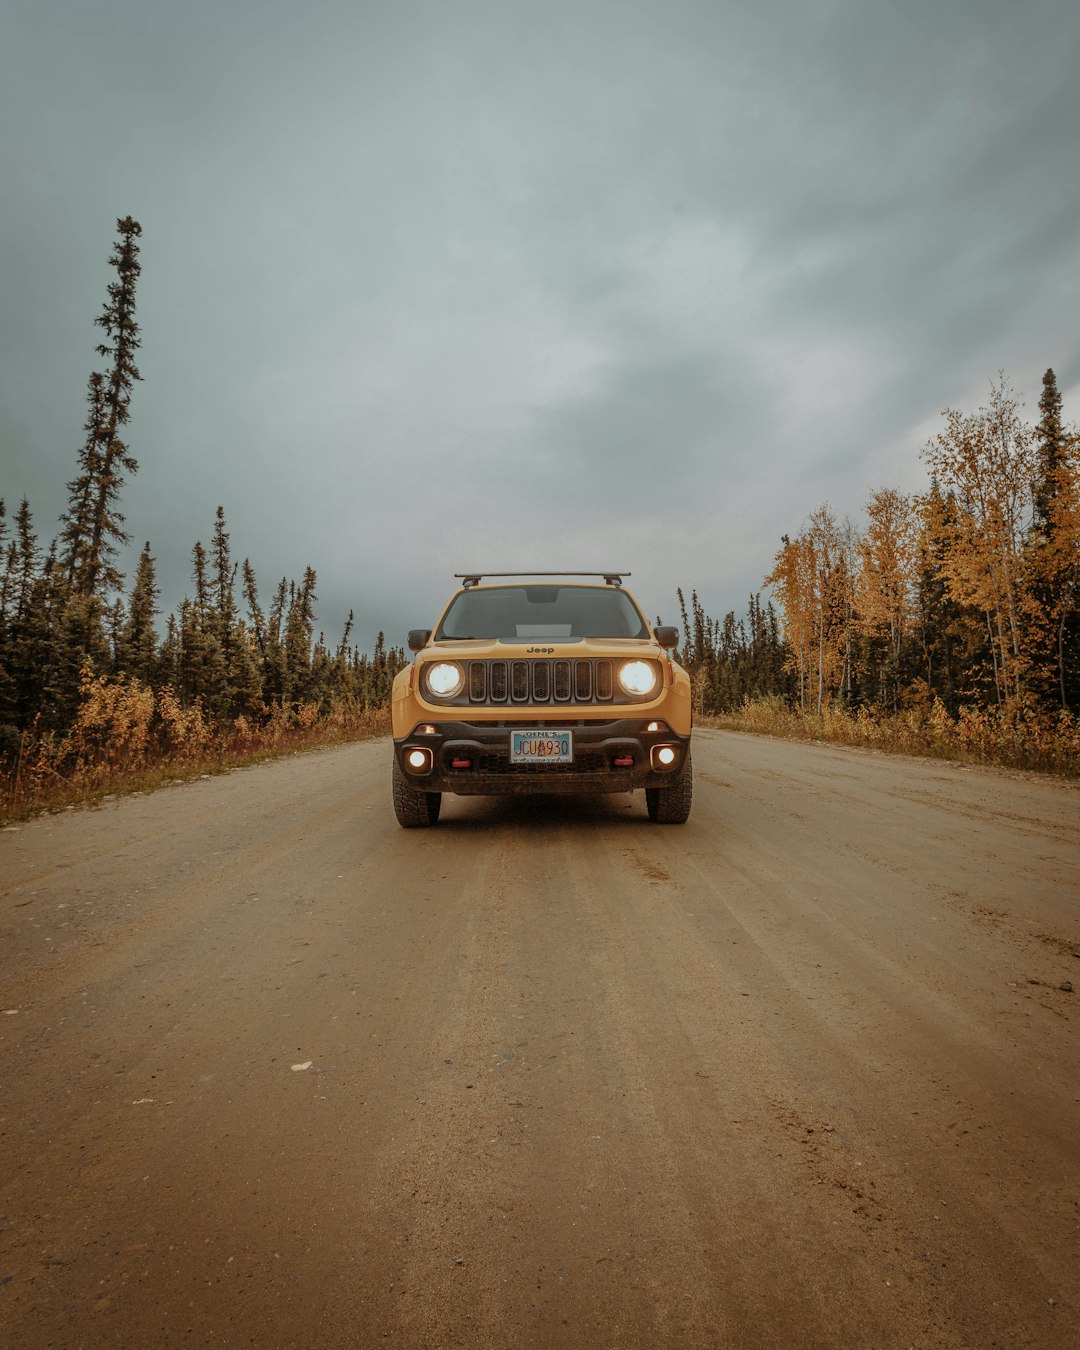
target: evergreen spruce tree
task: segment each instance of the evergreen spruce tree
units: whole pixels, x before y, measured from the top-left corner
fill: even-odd
[[[285,672],[284,703],[289,704],[299,703],[309,698],[314,627],[314,611],[316,574],[310,566],[305,569],[303,582],[299,588],[294,588],[285,624],[284,644]]]
[[[28,502],[24,497],[15,518],[15,529],[8,549],[2,599],[4,619],[4,656],[2,686],[4,702],[0,717],[22,728],[40,705],[41,672],[33,658],[33,648],[36,582],[39,574],[40,551]]]
[[[125,611],[123,601],[118,597],[106,611],[109,645],[111,656],[111,674],[116,675],[121,674],[122,637],[125,621]]]
[[[140,270],[137,239],[141,236],[141,226],[130,216],[117,221],[118,238],[110,260],[118,279],[108,285],[108,300],[95,323],[104,330],[106,340],[98,345],[97,354],[112,360],[108,373],[90,376],[86,442],[80,455],[80,473],[69,485],[69,509],[64,518],[63,559],[70,583],[84,596],[99,596],[118,587],[122,579],[112,561],[119,545],[129,542],[117,503],[125,474],[134,474],[139,466],[119,432],[129,420],[132,384],[141,378],[133,358],[140,345],[139,327],[135,319],[135,289]]]
[[[18,551],[14,539],[8,543],[4,557],[4,569],[2,579],[0,579],[0,632],[7,632],[14,619],[18,557]]]
[[[1043,388],[1039,403],[1041,417],[1036,429],[1038,461],[1038,477],[1034,487],[1033,498],[1035,531],[1044,538],[1050,535],[1053,525],[1053,504],[1059,490],[1058,475],[1063,463],[1066,438],[1062,424],[1062,397],[1057,387],[1055,373],[1051,367],[1043,375]]]
[[[229,703],[229,716],[258,715],[263,712],[261,627],[263,620],[258,608],[257,591],[252,592],[258,626],[249,626],[241,618],[235,595],[235,583],[239,565],[232,563],[229,548],[229,536],[224,529],[224,512],[218,507],[213,549],[216,587],[218,591],[219,628],[223,647]]]
[[[259,604],[256,577],[249,560],[245,558],[242,571],[244,596],[248,609],[250,632],[262,658],[266,658],[266,621]]]
[[[286,578],[282,577],[275,592],[266,621],[263,668],[264,676],[264,701],[268,704],[285,702],[286,678],[286,661],[283,634],[286,610],[289,603],[289,584]]]
[[[202,687],[202,669],[200,631],[196,615],[196,610],[190,598],[185,596],[180,603],[176,618],[176,677],[174,689],[184,707],[201,697]]]
[[[103,673],[111,663],[102,617],[100,599],[84,595],[69,588],[62,566],[51,553],[45,569],[43,600],[34,605],[34,623],[40,626],[41,655],[33,658],[39,673],[39,706],[43,725],[58,730],[69,726],[79,702],[80,673],[85,665]]]
[[[117,664],[121,671],[140,680],[145,684],[153,684],[158,678],[157,636],[154,623],[159,595],[155,573],[155,560],[151,555],[149,542],[147,540],[140,556],[120,639]]]
[[[64,570],[68,585],[73,588],[87,575],[93,531],[94,504],[101,475],[101,437],[106,418],[105,404],[106,378],[99,372],[93,372],[89,378],[87,391],[89,408],[84,426],[85,438],[79,457],[80,473],[68,483],[69,508],[61,520],[63,526],[60,537]]]
[[[167,617],[165,634],[157,655],[157,674],[161,684],[170,686],[176,692],[182,691],[182,654],[179,625],[175,614],[171,614]]]
[[[1033,519],[1026,557],[1031,672],[1029,681],[1032,692],[1043,706],[1067,708],[1077,700],[1070,673],[1070,654],[1080,591],[1080,575],[1075,542],[1075,472],[1068,472],[1070,454],[1075,443],[1062,425],[1062,400],[1052,368],[1043,376],[1043,389],[1039,404],[1041,416],[1036,429],[1038,468],[1032,491]]]
[[[230,667],[230,647],[234,641],[238,614],[235,598],[236,566],[231,562],[230,545],[230,534],[226,531],[223,507],[219,505],[216,512],[214,533],[211,549],[213,576],[212,584],[216,603],[216,623],[218,640],[223,654],[226,670]]]
[[[389,700],[394,677],[405,664],[399,648],[387,647],[384,631],[379,631],[371,659],[367,664],[367,688],[366,701],[372,705],[382,704]]]
[[[79,670],[74,668],[71,655],[66,649],[68,635],[64,623],[70,599],[70,591],[62,568],[57,557],[57,542],[55,538],[50,544],[31,604],[31,630],[34,647],[33,659],[39,671],[40,705],[54,728],[65,728],[68,723],[68,710],[73,710],[77,703]]]
[[[679,605],[684,641],[681,653],[681,662],[687,669],[693,663],[693,648],[684,595],[681,587],[676,590]]]
[[[192,550],[193,572],[195,595],[193,600],[185,600],[181,606],[180,627],[181,659],[181,688],[186,701],[199,700],[212,718],[222,717],[228,711],[223,705],[224,664],[218,634],[218,621],[206,550],[198,540]]]
[[[14,685],[11,673],[12,651],[11,619],[10,612],[14,587],[14,573],[16,558],[14,544],[6,545],[7,527],[5,502],[0,498],[0,557],[3,561],[3,569],[0,575],[0,756],[8,754],[18,743],[18,728],[13,724]]]
[[[32,583],[39,567],[40,553],[28,501],[24,496],[15,518],[15,535],[13,541],[15,546],[14,605],[14,617],[17,622],[24,622],[30,602]]]
[[[253,635],[241,620],[236,627],[231,653],[231,682],[233,701],[231,715],[260,716],[264,714],[262,665],[260,652]]]
[[[325,635],[321,632],[312,652],[307,699],[317,704],[322,714],[328,712],[336,692],[334,679],[335,667],[333,659],[325,644]]]
[[[347,661],[349,649],[349,643],[354,624],[354,611],[350,608],[344,628],[342,638],[337,651],[338,660],[343,663]]]

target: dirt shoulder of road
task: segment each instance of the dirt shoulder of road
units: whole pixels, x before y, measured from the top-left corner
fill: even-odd
[[[873,757],[880,757],[919,764],[932,763],[967,772],[978,772],[1023,781],[1047,781],[1080,790],[1080,777],[1073,774],[1023,768],[989,762],[982,759],[960,759],[928,749],[917,753],[905,748],[894,748],[888,745],[855,744],[844,740],[751,728],[739,724],[737,719],[710,718],[706,717],[695,723],[695,733],[708,732],[760,738],[788,744],[801,743]]]

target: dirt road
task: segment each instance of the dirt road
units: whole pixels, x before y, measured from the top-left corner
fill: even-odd
[[[9,829],[0,835],[1,1342],[15,1347],[1077,1346],[1080,1335],[1080,790],[1053,782],[706,731],[696,739],[697,799],[686,827],[650,826],[642,799],[448,799],[436,831],[400,831],[390,810],[388,744],[370,743],[295,758]]]

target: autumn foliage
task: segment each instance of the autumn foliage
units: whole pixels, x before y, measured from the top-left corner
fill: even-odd
[[[1080,436],[1065,424],[1053,370],[1045,372],[1037,424],[1031,425],[1003,375],[991,387],[987,405],[970,414],[951,409],[923,451],[929,480],[920,494],[883,488],[869,494],[864,525],[838,520],[827,503],[813,511],[797,534],[784,536],[765,583],[772,597],[751,596],[745,617],[710,618],[696,592],[678,594],[683,630],[680,658],[691,674],[695,714],[761,730],[1064,772],[1080,772]],[[336,647],[316,627],[317,577],[313,567],[262,596],[251,560],[234,561],[223,508],[217,510],[209,545],[196,541],[191,558],[192,592],[160,628],[154,555],[146,542],[127,592],[116,562],[130,541],[119,506],[121,486],[139,467],[127,441],[141,336],[135,317],[140,225],[129,216],[118,221],[97,353],[105,363],[88,381],[85,433],[58,538],[43,547],[25,499],[10,523],[0,500],[0,811],[25,810],[291,749],[386,731],[390,686],[406,655],[379,636],[371,656],[352,644],[352,613]]]
[[[851,710],[838,703],[827,705],[821,714],[803,710],[785,699],[748,700],[734,713],[707,718],[710,725],[805,740],[829,742],[899,753],[1076,776],[1080,771],[1080,721],[1065,709],[1055,714],[996,707],[962,706],[954,717],[938,699],[928,705],[912,706],[892,715],[883,715],[865,706]]]
[[[152,786],[163,781],[327,743],[385,734],[389,728],[389,709],[335,698],[326,709],[315,703],[265,707],[256,719],[242,713],[227,723],[209,718],[199,700],[185,703],[168,684],[155,689],[133,677],[98,675],[85,666],[80,680],[78,709],[72,725],[61,733],[30,728],[21,735],[0,782],[0,804],[9,816],[31,807],[64,805],[114,790]]]
[[[1030,425],[1004,375],[991,386],[987,405],[970,414],[947,409],[941,428],[923,449],[930,480],[924,492],[907,495],[889,487],[870,493],[862,525],[838,520],[828,504],[814,511],[796,535],[784,536],[766,581],[775,600],[784,678],[773,668],[769,685],[718,698],[722,658],[695,640],[693,630],[710,632],[707,616],[686,627],[684,651],[692,668],[701,714],[723,714],[747,728],[1070,773],[1080,771],[1076,718],[1080,705],[1080,436],[1061,422],[1061,401],[1052,370],[1044,378],[1038,425]]]

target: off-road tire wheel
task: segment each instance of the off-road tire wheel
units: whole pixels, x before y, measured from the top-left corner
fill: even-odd
[[[393,764],[392,789],[394,810],[398,823],[405,828],[424,828],[434,826],[439,818],[442,793],[421,791],[412,787],[405,778],[395,757]]]
[[[651,821],[662,824],[681,824],[686,822],[690,814],[693,790],[692,761],[688,751],[684,772],[678,782],[667,788],[646,788],[645,791],[648,814]]]

